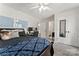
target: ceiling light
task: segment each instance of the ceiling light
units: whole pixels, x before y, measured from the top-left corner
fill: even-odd
[[[32,9],[38,9],[40,13],[41,12],[46,10],[50,10],[49,6],[48,8],[48,3],[40,3],[31,8]]]

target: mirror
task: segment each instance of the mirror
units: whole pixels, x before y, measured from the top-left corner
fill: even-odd
[[[60,28],[59,32],[59,36],[62,37],[66,37],[66,19],[62,20],[60,20],[60,27],[58,28]]]

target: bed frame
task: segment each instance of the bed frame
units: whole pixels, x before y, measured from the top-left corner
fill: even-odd
[[[40,54],[40,56],[53,56],[54,55],[54,51],[52,41],[49,46],[44,49]]]

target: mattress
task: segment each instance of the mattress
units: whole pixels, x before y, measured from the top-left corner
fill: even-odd
[[[0,56],[37,56],[40,55],[41,51],[42,51],[47,48],[46,47],[48,47],[49,46],[49,41],[46,38],[41,38],[41,37],[19,37],[19,38],[14,38],[9,41],[1,42],[4,43],[4,46],[0,46]],[[5,43],[6,42],[6,43]],[[2,44],[3,45],[3,44]],[[6,45],[5,45],[6,44]]]

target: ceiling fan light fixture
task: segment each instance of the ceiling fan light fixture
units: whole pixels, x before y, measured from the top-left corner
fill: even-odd
[[[42,12],[42,9],[41,8],[37,9],[40,11],[38,12]]]
[[[32,9],[38,9],[40,13],[41,12],[46,10],[50,10],[49,6],[48,8],[48,3],[39,3],[39,4],[31,8]]]

